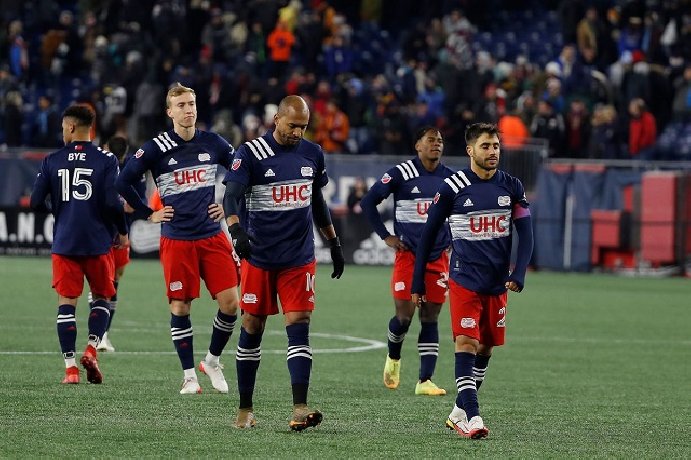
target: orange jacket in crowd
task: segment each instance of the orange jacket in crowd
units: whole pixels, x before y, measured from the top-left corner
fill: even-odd
[[[287,29],[285,24],[279,21],[275,29],[271,32],[267,38],[267,46],[270,50],[270,59],[275,62],[286,62],[290,60],[292,47],[295,42],[295,36]]]

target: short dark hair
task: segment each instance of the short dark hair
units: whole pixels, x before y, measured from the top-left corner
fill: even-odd
[[[439,133],[441,133],[439,129],[435,127],[430,125],[426,125],[417,130],[415,134],[414,143],[418,143],[416,142],[423,138],[428,131],[433,131]]]
[[[467,126],[465,132],[465,140],[468,145],[472,144],[484,133],[491,135],[495,135],[499,136],[499,130],[496,124],[488,123],[475,123]]]
[[[74,104],[67,107],[63,113],[62,117],[65,118],[69,117],[75,119],[77,123],[76,124],[80,126],[89,127],[93,124],[95,116],[94,112],[88,107],[84,105]]]
[[[119,161],[122,161],[128,150],[129,146],[127,141],[124,137],[118,136],[114,136],[108,140],[108,150],[114,154],[115,154]]]

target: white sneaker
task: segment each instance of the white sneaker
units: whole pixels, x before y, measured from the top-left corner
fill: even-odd
[[[465,437],[469,437],[469,433],[467,416],[464,410],[455,406],[445,423],[448,428],[457,432],[458,435]]]
[[[210,364],[204,360],[199,362],[199,370],[210,378],[213,388],[219,392],[224,394],[228,393],[228,385],[225,379],[222,371],[223,365],[219,363],[215,364]]]
[[[468,423],[468,437],[475,439],[479,439],[486,438],[489,433],[489,429],[485,425],[480,415],[471,418]]]
[[[108,352],[113,352],[116,350],[115,349],[109,340],[107,331],[105,332],[100,342],[96,348],[97,351]]]
[[[181,391],[180,389],[180,394],[201,394],[202,390],[200,386],[196,377],[188,377],[183,380]]]

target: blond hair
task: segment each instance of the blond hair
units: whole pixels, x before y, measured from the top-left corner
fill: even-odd
[[[179,96],[185,93],[191,93],[196,99],[196,93],[192,88],[186,87],[182,85],[178,82],[177,82],[169,88],[166,98],[166,107],[170,109],[171,102],[171,98]]]

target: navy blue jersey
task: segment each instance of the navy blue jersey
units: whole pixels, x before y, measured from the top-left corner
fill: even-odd
[[[71,142],[61,149],[47,156],[42,163],[34,185],[31,199],[32,207],[38,209],[50,194],[51,211],[55,218],[54,222],[52,252],[56,254],[71,256],[84,256],[105,254],[111,250],[116,232],[127,233],[122,206],[115,188],[115,183],[118,172],[118,162],[115,156],[88,142]]]
[[[427,171],[418,157],[403,162],[388,170],[378,182],[373,185],[361,202],[361,206],[375,231],[383,240],[389,235],[375,207],[392,193],[394,201],[394,232],[414,253],[417,249],[424,225],[427,219],[427,210],[435,194],[444,180],[454,174],[453,170],[440,163],[433,172]],[[449,227],[445,224],[443,229],[439,232],[428,260],[436,260],[451,243]]]
[[[267,269],[284,268],[304,265],[315,259],[311,203],[313,187],[324,187],[328,181],[322,149],[319,145],[303,139],[295,146],[284,146],[276,143],[272,129],[263,136],[245,143],[238,148],[232,165],[223,182],[237,182],[247,187],[243,209],[240,216],[241,225],[253,240],[250,261],[253,265]]]
[[[196,130],[194,137],[188,141],[183,140],[172,129],[146,142],[132,157],[127,163],[118,180],[118,190],[131,206],[138,210],[148,210],[146,204],[136,195],[135,188],[147,170],[151,172],[158,189],[164,206],[173,206],[174,216],[170,222],[163,222],[161,234],[167,238],[185,240],[195,240],[209,237],[221,233],[221,224],[210,219],[207,207],[215,202],[215,182],[218,165],[229,168],[234,151],[232,146],[220,136],[214,133]]]
[[[525,196],[524,188],[519,179],[499,170],[488,180],[480,179],[470,168],[459,171],[449,178],[445,179],[429,210],[430,220],[439,221],[443,218],[448,218],[451,232],[453,249],[450,265],[450,278],[467,289],[484,294],[498,294],[506,291],[505,284],[509,274],[512,238],[512,224],[516,207],[528,208],[529,204]]]
[[[147,175],[143,174],[138,182],[134,186],[137,194],[143,202],[146,200],[146,189],[147,181],[146,176]],[[126,214],[128,224],[130,225],[135,220],[135,216],[131,212]],[[127,163],[132,157],[134,155],[128,155],[120,165],[123,170]]]

